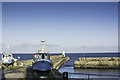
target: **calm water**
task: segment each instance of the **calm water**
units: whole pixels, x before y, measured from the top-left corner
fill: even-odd
[[[73,74],[71,73],[83,73],[88,74],[86,73],[91,74],[100,74],[104,75],[102,74],[107,75],[119,75],[120,71],[120,70],[116,69],[74,69],[73,65],[74,67],[74,61],[79,59],[79,57],[118,57],[118,53],[65,53],[67,54],[65,55],[70,57],[70,60],[61,66],[59,70],[60,73],[66,72],[70,73],[69,76],[69,78],[87,78],[88,76],[87,75]],[[19,56],[20,58],[20,60],[26,60],[33,59],[34,54],[29,54],[31,53],[25,54],[15,54],[14,52],[13,57],[16,58]],[[89,76],[92,78],[110,78],[112,77],[104,76],[105,77],[101,76],[103,77],[99,76]],[[55,53],[57,54],[49,54],[52,55],[60,55],[60,53]]]
[[[86,78],[89,76],[87,75],[73,74],[70,73],[79,73],[92,74],[97,74],[100,75],[98,74],[107,75],[119,75],[120,71],[120,70],[116,69],[74,69],[73,65],[74,67],[74,62],[75,60],[79,60],[79,57],[118,57],[118,53],[89,53],[83,54],[85,53],[78,53],[80,54],[74,53],[76,54],[67,54],[65,55],[70,57],[70,61],[67,62],[60,67],[59,71],[60,73],[67,72],[71,74],[69,74],[69,78]],[[92,75],[89,77],[94,78],[113,78],[113,77],[107,76],[94,76]],[[115,78],[119,78],[117,77],[115,77]]]

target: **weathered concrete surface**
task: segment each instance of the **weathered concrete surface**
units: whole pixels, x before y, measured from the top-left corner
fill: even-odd
[[[20,61],[22,62],[23,62],[23,63],[25,67],[32,66],[32,63],[33,59],[29,59],[31,60]]]
[[[17,69],[6,71],[3,72],[4,76],[4,78],[25,78],[26,74],[26,68],[20,68],[18,69]]]
[[[94,57],[82,58],[83,57],[79,58],[79,61],[75,61],[74,64],[74,68],[107,68],[105,69],[110,68],[120,68],[120,57]]]
[[[65,62],[69,60],[69,57],[61,57],[63,58],[59,58],[55,60],[54,59],[52,60],[53,64],[53,68],[57,70],[59,69],[61,65],[65,63]]]
[[[62,78],[62,74],[60,74],[57,70],[53,70],[45,72],[33,71],[32,67],[30,66],[26,68],[22,68],[15,70],[9,71],[5,71],[4,74],[4,78],[15,78],[19,80],[21,78],[39,78],[43,76],[47,78]]]

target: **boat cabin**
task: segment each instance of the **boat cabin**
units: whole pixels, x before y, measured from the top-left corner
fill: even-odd
[[[2,56],[2,60],[7,59],[12,59],[13,57],[13,55],[11,54],[3,54]]]
[[[2,54],[2,64],[9,66],[8,65],[8,64],[12,64],[12,67],[14,63],[14,59],[12,54]]]
[[[36,55],[35,53],[33,60],[40,59],[50,59],[50,56],[48,54],[44,53],[37,53]]]

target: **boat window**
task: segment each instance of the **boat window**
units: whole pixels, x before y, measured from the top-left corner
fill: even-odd
[[[37,59],[39,55],[36,55],[36,57]]]
[[[46,53],[45,58],[48,59],[48,55]]]
[[[46,58],[45,57],[43,53],[42,55],[42,59]]]
[[[39,55],[40,60],[41,59],[41,55]]]
[[[50,56],[48,54],[48,59],[50,59]]]
[[[39,55],[38,58],[41,58],[41,55]]]

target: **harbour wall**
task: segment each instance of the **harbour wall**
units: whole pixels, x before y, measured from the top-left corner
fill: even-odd
[[[95,68],[104,69],[108,69],[111,68],[109,69],[114,68],[120,68],[120,57],[89,57],[85,58],[87,57],[82,58],[84,57],[80,57],[78,61],[74,61],[74,68]]]
[[[53,59],[55,58],[51,59],[53,64],[53,68],[57,70],[61,67],[61,65],[68,61],[69,59],[69,57],[64,57],[62,54],[60,57]]]

